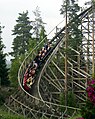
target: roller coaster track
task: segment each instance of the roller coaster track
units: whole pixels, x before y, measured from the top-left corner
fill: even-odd
[[[82,44],[83,45],[78,47],[78,51],[69,46],[68,47],[72,53],[75,55],[71,56],[68,56],[68,61],[67,59],[68,67],[67,66],[68,71],[67,75],[68,79],[67,83],[68,83],[67,87],[68,91],[72,92],[76,95],[77,102],[75,106],[71,107],[67,105],[60,104],[60,98],[59,98],[61,94],[64,94],[65,88],[65,62],[64,64],[65,56],[65,52],[63,48],[65,45],[64,43],[66,38],[65,37],[65,27],[62,28],[62,29],[55,33],[56,28],[56,27],[52,30],[55,34],[51,41],[50,41],[52,44],[52,48],[44,58],[42,63],[40,67],[37,71],[35,78],[35,81],[29,93],[25,91],[22,85],[23,83],[24,74],[26,70],[28,64],[36,57],[37,53],[43,45],[47,42],[45,37],[36,47],[35,47],[25,59],[22,64],[19,70],[18,75],[18,81],[20,86],[20,90],[18,90],[12,95],[9,98],[6,102],[5,105],[10,113],[11,112],[12,112],[19,115],[20,114],[24,115],[25,118],[38,119],[63,119],[71,117],[75,114],[80,110],[79,106],[81,106],[85,100],[86,99],[86,95],[85,91],[87,84],[87,80],[92,77],[91,76],[91,72],[93,72],[93,67],[95,50],[93,50],[93,49],[95,45],[94,40],[94,36],[95,28],[94,30],[95,20],[94,8],[95,7],[91,6],[79,14],[78,16],[81,20],[81,30],[83,34]],[[57,27],[58,27],[62,26],[63,22],[61,22]],[[52,33],[48,34],[51,35]],[[67,24],[70,25],[70,23]],[[78,60],[73,60],[76,59]]]

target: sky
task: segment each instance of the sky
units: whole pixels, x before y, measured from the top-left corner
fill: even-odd
[[[1,36],[3,39],[3,43],[6,47],[7,48],[3,51],[7,53],[12,51],[11,47],[12,47],[13,38],[15,38],[12,35],[12,31],[14,28],[14,27],[17,23],[16,21],[19,15],[19,13],[23,13],[23,10],[25,13],[27,9],[29,13],[28,15],[30,19],[30,20],[34,20],[34,16],[33,11],[35,11],[36,7],[38,6],[41,12],[41,16],[43,21],[46,23],[45,27],[47,34],[60,22],[63,20],[63,16],[61,15],[60,14],[60,10],[62,3],[63,0],[0,0],[0,22],[2,27],[4,26],[6,27],[2,28],[2,32]],[[83,0],[79,0],[79,3],[82,7],[83,3]],[[88,0],[84,0],[84,2],[86,1]],[[8,57],[9,59],[11,58],[9,57]]]

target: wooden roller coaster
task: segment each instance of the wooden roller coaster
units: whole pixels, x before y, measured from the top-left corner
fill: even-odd
[[[53,29],[54,34],[55,34],[51,41],[52,47],[51,49],[44,58],[40,66],[37,70],[35,77],[35,80],[29,92],[25,91],[23,87],[23,80],[25,72],[27,68],[27,65],[36,57],[37,53],[44,44],[46,44],[46,39],[44,38],[31,52],[25,59],[22,64],[19,70],[18,75],[18,81],[21,89],[16,91],[13,95],[12,94],[6,102],[5,105],[9,112],[12,112],[18,114],[22,114],[26,118],[28,117],[32,119],[41,119],[39,118],[46,119],[63,119],[71,117],[75,114],[80,110],[80,106],[83,105],[83,104],[86,99],[86,95],[85,90],[87,86],[87,81],[92,77],[92,73],[94,73],[95,67],[94,69],[95,59],[94,57],[95,53],[95,48],[94,50],[95,44],[94,40],[95,30],[95,7],[91,6],[79,14],[78,16],[81,20],[81,31],[83,35],[82,44],[82,45],[78,47],[78,50],[73,49],[72,47],[68,46],[69,50],[74,54],[73,56],[69,55],[68,54],[67,63],[67,86],[66,83],[65,76],[66,78],[65,69],[65,53],[66,53],[64,49],[65,45],[65,41],[66,37],[65,32],[65,26],[59,31],[55,33],[56,27]],[[77,101],[76,105],[74,106],[70,106],[65,104],[63,105],[60,100],[62,94],[64,98],[65,91],[66,87],[68,91],[69,92],[74,94]],[[63,22],[61,22],[57,27],[62,26]],[[62,99],[66,102],[67,99]],[[70,23],[67,24],[70,25]]]

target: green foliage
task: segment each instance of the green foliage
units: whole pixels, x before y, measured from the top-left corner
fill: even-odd
[[[36,47],[37,43],[37,42],[35,38],[31,38],[29,41],[28,50],[29,53],[31,51]]]
[[[0,89],[0,106],[4,104],[6,99],[14,92],[13,88],[4,86],[1,86]]]
[[[20,116],[13,114],[8,113],[0,109],[0,119],[26,119],[22,116]],[[28,117],[27,119],[29,119]]]
[[[46,32],[44,26],[42,26],[41,29],[40,33],[39,42],[43,40],[44,39],[43,43],[40,45],[40,49],[41,48],[43,47],[45,42],[47,41]]]
[[[37,51],[39,51],[44,45],[47,40],[47,38],[45,33],[45,28],[43,27],[42,27],[40,32],[39,40],[37,41],[37,39],[36,38],[32,38],[29,40],[29,45],[28,45],[28,52],[32,51],[37,46],[38,43],[41,42],[44,39],[44,41],[40,44],[39,49]],[[45,38],[45,39],[44,39]],[[37,48],[38,48],[38,47]]]
[[[37,44],[37,42],[36,38],[32,37],[32,35],[30,31],[33,29],[33,26],[31,26],[31,21],[29,19],[28,15],[28,11],[21,13],[19,13],[19,16],[17,20],[16,19],[17,24],[14,27],[13,34],[11,35],[15,35],[15,37],[12,44],[13,45],[12,49],[13,47],[13,52],[12,52],[9,54],[15,58],[11,60],[13,61],[12,62],[9,74],[9,76],[11,83],[13,86],[17,86],[18,80],[17,81],[18,71],[20,66],[25,57],[30,51],[34,49],[34,48]],[[43,26],[42,28],[42,24],[40,24],[40,34],[39,38],[40,38],[39,42],[46,36],[45,34],[45,30]]]
[[[59,104],[64,106],[65,104],[65,97],[63,92],[61,92],[59,98],[60,102],[61,103]],[[64,112],[64,108],[65,107],[60,107],[60,111],[63,112]]]
[[[46,36],[45,32],[46,33],[44,26],[41,27],[40,36],[40,41],[42,41]],[[45,40],[47,40],[46,38]]]
[[[92,2],[95,8],[95,0],[92,0]]]
[[[6,63],[5,55],[1,53],[0,56],[0,81],[1,85],[3,85],[8,86],[10,83],[8,79],[8,69]]]
[[[73,2],[72,1],[69,7],[70,8],[69,11],[69,19],[70,25],[68,27],[69,31],[70,29],[69,34],[69,39],[68,37],[69,41],[69,45],[76,50],[77,50],[77,47],[81,45],[82,41],[82,33],[79,27],[79,26],[81,23],[80,17],[79,19],[77,13],[78,11],[79,13],[80,7],[79,8],[78,4],[76,4],[76,0]]]
[[[77,104],[76,99],[76,98],[73,92],[72,91],[68,91],[68,94],[67,99],[68,97],[67,101],[67,105],[71,107],[76,107],[76,102]]]
[[[12,62],[9,74],[9,78],[11,82],[11,85],[17,87],[18,85],[18,77],[17,79],[18,75],[18,71],[21,64],[25,57],[24,55],[20,55],[22,56],[18,57],[13,60],[12,61]]]
[[[43,46],[45,42],[46,41],[47,41],[46,35],[45,32],[46,32],[44,27],[42,26],[39,36],[39,38],[38,42],[36,38],[32,38],[29,40],[28,51],[30,51],[34,49],[39,42],[41,42],[45,37],[45,39],[40,45],[39,49],[41,49]]]
[[[19,61],[19,59],[16,59],[13,61],[12,62],[9,74],[9,78],[11,82],[11,85],[16,86],[18,86],[17,82],[18,84],[17,76],[20,64]]]
[[[32,28],[31,23],[31,21],[29,21],[28,12],[28,11],[25,12],[21,13],[23,14],[19,13],[19,16],[17,20],[16,19],[17,24],[14,26],[14,30],[12,30],[13,34],[11,35],[15,35],[15,37],[12,44],[13,45],[12,50],[13,48],[13,52],[10,53],[10,55],[14,57],[18,57],[23,54],[27,53],[28,50],[29,40],[30,39],[32,34],[30,32]]]
[[[68,91],[67,98],[67,106],[74,107],[76,107],[76,102],[77,104],[76,99],[74,93],[70,91]],[[65,105],[65,97],[64,92],[61,92],[59,97],[60,105],[64,105],[63,106]],[[73,110],[72,109],[68,109],[68,114],[72,114],[73,112]],[[60,111],[63,112],[64,112],[65,108],[63,107],[60,107]]]
[[[92,104],[94,103],[91,103],[88,99],[86,102],[86,105],[82,107],[81,112],[82,117],[85,119],[95,119],[95,105]]]
[[[5,101],[4,95],[0,93],[0,105],[2,105]]]
[[[6,54],[3,53],[3,49],[5,48],[4,43],[3,45],[1,36],[0,37],[0,85],[3,85],[8,86],[10,83],[8,79],[8,69],[6,63]],[[0,35],[1,35],[2,31],[1,30],[1,25],[0,27]]]
[[[39,40],[40,36],[40,33],[43,26],[44,28],[44,24],[45,24],[42,19],[41,16],[41,10],[40,12],[38,5],[35,10],[34,12],[33,10],[33,12],[35,16],[35,20],[31,23],[33,23],[34,34],[36,39]],[[39,42],[39,41],[38,40],[38,42]]]
[[[77,103],[76,98],[74,94],[74,92],[70,91],[68,91],[67,98],[67,106],[72,107],[76,107]],[[71,115],[74,113],[74,110],[70,109],[69,108],[67,113]]]
[[[81,114],[77,114],[72,117],[68,119],[76,119],[82,117]]]
[[[77,3],[77,0],[63,0],[63,5],[61,5],[61,10],[60,8],[61,13],[59,13],[63,15],[66,14],[66,10],[67,10],[67,14],[69,18],[72,18],[68,15],[71,15],[72,11],[74,14],[79,11],[80,8]],[[74,16],[73,13],[72,16]]]
[[[65,15],[63,14],[66,14],[66,7],[67,9],[67,15],[69,23],[68,27],[67,25],[68,35],[68,46],[72,47],[73,49],[77,50],[77,49],[82,43],[82,37],[83,37],[80,27],[81,21],[77,14],[78,14],[78,13],[80,10],[80,8],[77,2],[77,0],[66,0],[62,1],[64,2],[61,9],[60,8],[61,14]],[[70,57],[76,54],[74,53],[76,52],[69,51],[68,57],[69,55]],[[75,58],[74,60],[76,60]]]

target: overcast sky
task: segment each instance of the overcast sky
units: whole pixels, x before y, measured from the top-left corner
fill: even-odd
[[[24,11],[28,10],[29,14],[28,17],[29,15],[30,20],[33,20],[34,19],[34,15],[33,12],[36,8],[37,6],[39,7],[41,12],[41,16],[44,22],[48,24],[45,25],[45,27],[47,34],[63,19],[62,15],[60,15],[60,11],[59,11],[61,7],[62,3],[63,0],[0,0],[0,18],[1,26],[5,26],[5,28],[1,30],[4,32],[2,34],[3,42],[6,47],[5,52],[10,52],[11,50],[13,40],[12,31],[10,30],[13,30],[15,25],[17,24],[16,21],[19,15],[18,13],[22,13]],[[83,0],[80,0],[79,0],[81,5],[83,5]],[[84,0],[84,1],[88,1],[86,0]]]

